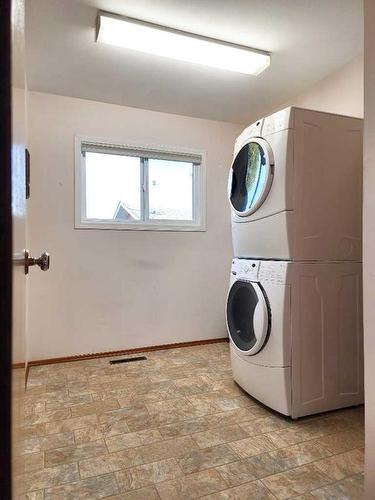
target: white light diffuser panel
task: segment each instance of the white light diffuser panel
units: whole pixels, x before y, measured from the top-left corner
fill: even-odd
[[[98,12],[98,23],[97,42],[109,44],[160,56],[250,75],[258,75],[270,65],[270,57],[268,53],[242,46],[236,45],[207,38],[124,17]]]

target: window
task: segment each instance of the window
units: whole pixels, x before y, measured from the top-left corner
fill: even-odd
[[[169,230],[198,231],[205,230],[205,172],[202,160],[203,152],[181,151],[176,152],[168,148],[149,148],[115,144],[101,140],[92,140],[76,137],[76,181],[75,228],[158,230]]]

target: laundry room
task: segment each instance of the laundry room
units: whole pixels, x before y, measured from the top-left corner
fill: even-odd
[[[3,327],[0,440],[0,498],[21,500],[96,499],[152,500],[229,499],[248,500],[375,500],[375,281],[375,195],[375,29],[375,4],[370,0],[253,0],[185,2],[181,0],[6,0],[0,8],[2,73],[0,99],[2,123],[1,255],[4,270],[0,321]]]

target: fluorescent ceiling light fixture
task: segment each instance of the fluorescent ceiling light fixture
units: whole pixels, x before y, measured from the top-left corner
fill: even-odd
[[[105,43],[159,56],[251,75],[258,75],[270,65],[270,53],[235,44],[205,37],[125,17],[99,12],[98,17],[97,42]]]

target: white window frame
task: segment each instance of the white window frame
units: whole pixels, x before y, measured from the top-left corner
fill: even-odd
[[[133,230],[180,231],[206,231],[206,168],[205,163],[206,151],[160,145],[147,145],[110,139],[89,137],[76,135],[75,140],[75,229]],[[138,155],[143,155],[148,158],[178,159],[193,163],[193,220],[167,220],[147,219],[140,221],[128,222],[100,219],[87,219],[85,214],[86,208],[86,200],[85,159],[81,148],[90,146],[94,148],[123,149],[125,154]],[[141,189],[148,191],[148,178],[146,174],[142,180]],[[148,195],[141,197],[148,204]],[[142,172],[148,173],[148,169],[141,168]],[[148,213],[147,206],[144,213]]]

